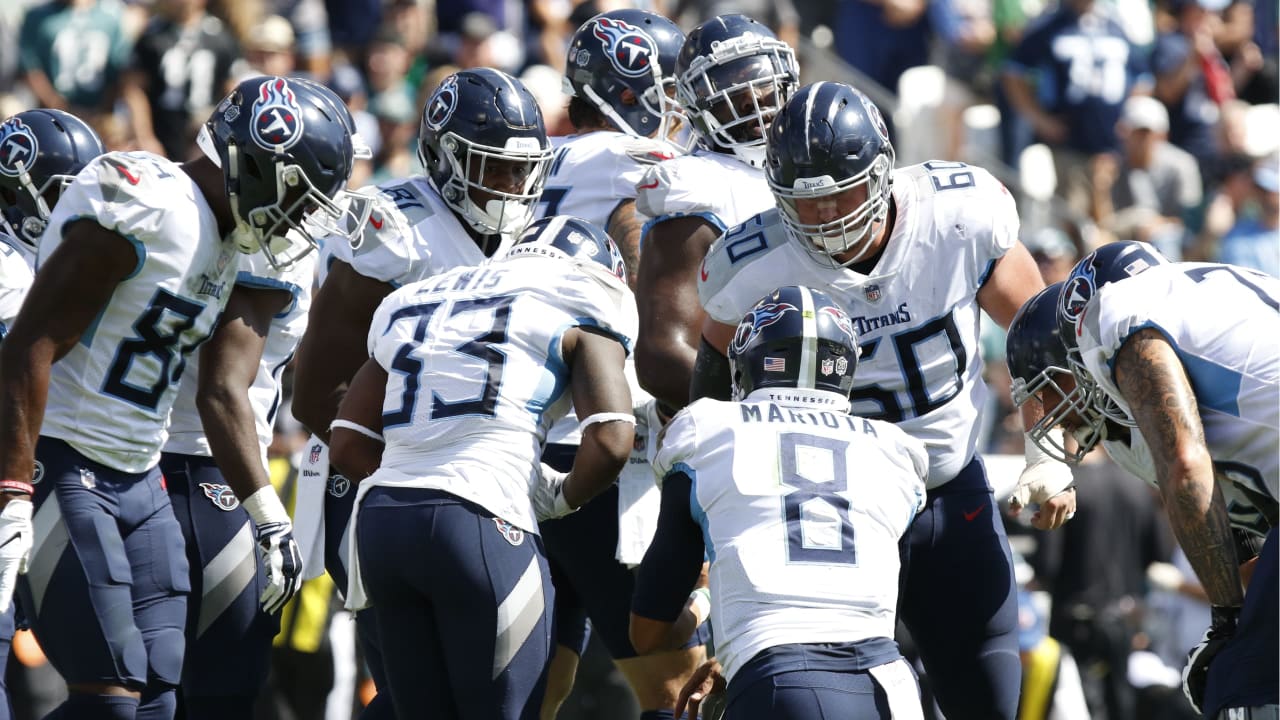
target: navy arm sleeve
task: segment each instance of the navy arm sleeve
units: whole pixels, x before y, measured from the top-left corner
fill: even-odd
[[[631,610],[638,616],[665,622],[675,622],[683,610],[700,574],[705,552],[702,530],[691,515],[689,504],[692,481],[685,473],[677,472],[667,476],[663,483],[660,514],[653,540],[639,568]]]

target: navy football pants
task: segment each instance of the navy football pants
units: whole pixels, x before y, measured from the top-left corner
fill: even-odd
[[[1021,683],[1021,668],[1017,638],[1017,603],[1011,553],[999,511],[980,459],[976,457],[952,481],[928,491],[926,505],[909,530],[909,549],[900,615],[916,642],[937,702],[949,720],[1013,720],[1016,716]]]
[[[192,593],[187,604],[186,653],[182,676],[183,707],[186,718],[250,717],[255,699],[267,680],[272,639],[278,630],[280,620],[263,612],[259,601],[266,582],[258,555],[254,523],[226,484],[212,457],[163,454],[160,464],[174,512],[185,541]]]
[[[1203,706],[1204,717],[1212,719],[1223,709],[1280,704],[1280,618],[1277,610],[1280,606],[1280,550],[1277,546],[1277,529],[1272,529],[1268,533],[1247,590],[1236,633],[1210,665]]]
[[[479,506],[439,490],[375,487],[368,492],[358,513],[358,549],[364,582],[379,632],[385,672],[397,717],[442,720],[537,720],[541,706],[552,647],[553,592],[539,537],[497,518]]]

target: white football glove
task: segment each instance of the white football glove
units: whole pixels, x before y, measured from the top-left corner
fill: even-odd
[[[530,498],[536,518],[539,522],[546,520],[563,517],[575,511],[568,503],[563,494],[563,484],[569,473],[563,473],[555,470],[544,463],[540,463],[541,470],[538,482],[533,490]]]
[[[1009,501],[1012,508],[1016,511],[1026,507],[1031,504],[1040,504],[1074,487],[1074,478],[1070,466],[1047,455],[1030,437],[1026,435],[1025,440],[1026,466],[1020,475]],[[1057,441],[1061,443],[1061,430],[1055,429],[1050,433],[1058,433]]]
[[[259,554],[265,571],[267,583],[260,601],[264,611],[270,614],[278,613],[301,587],[303,566],[301,553],[293,535],[292,523],[272,486],[268,485],[259,489],[241,503],[257,525]]]
[[[7,609],[10,605],[16,585],[17,574],[26,574],[34,537],[32,522],[32,503],[28,498],[11,498],[0,512],[0,611]]]

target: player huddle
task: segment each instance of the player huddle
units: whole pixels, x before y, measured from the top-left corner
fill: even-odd
[[[1036,527],[1059,528],[1076,509],[1071,465],[1097,444],[1162,490],[1176,533],[1215,607],[1213,626],[1190,655],[1184,681],[1190,702],[1209,719],[1277,706],[1277,508],[1280,442],[1280,281],[1227,265],[1167,263],[1149,246],[1117,242],[1087,256],[1063,285],[1046,288],[1019,237],[1014,198],[982,168],[938,160],[900,169],[880,110],[857,89],[830,81],[801,86],[793,50],[745,15],[720,16],[688,32],[649,12],[622,9],[592,17],[570,39],[566,84],[574,135],[548,139],[536,101],[518,80],[490,68],[463,70],[445,79],[424,106],[418,148],[424,175],[347,189],[352,162],[367,153],[342,102],[322,85],[295,77],[245,79],[215,110],[200,137],[202,156],[181,165],[147,152],[107,153],[85,123],[61,111],[28,110],[0,125],[0,206],[15,245],[0,245],[0,603],[28,622],[71,693],[54,718],[251,717],[281,609],[304,579],[328,570],[342,591],[379,692],[364,718],[552,718],[568,693],[589,632],[597,632],[639,698],[645,720],[694,716],[710,694],[724,690],[726,718],[921,717],[918,685],[892,637],[898,618],[909,627],[947,718],[1017,718],[1021,679],[1014,570],[1001,518],[975,444],[986,394],[977,340],[981,312],[1009,329],[1008,358],[1027,435],[1027,462],[1011,503],[1037,506]],[[268,481],[264,454],[280,399],[280,371],[295,361],[294,413],[310,431],[292,518]]]

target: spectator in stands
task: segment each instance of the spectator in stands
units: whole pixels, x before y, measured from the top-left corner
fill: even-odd
[[[1056,227],[1044,227],[1030,234],[1026,241],[1026,245],[1036,262],[1046,286],[1066,280],[1078,259],[1079,253],[1076,246],[1064,231]]]
[[[1075,469],[1076,483],[1090,491],[1079,493],[1076,518],[1056,532],[1037,532],[1037,550],[1030,560],[1042,585],[1054,598],[1048,632],[1068,647],[1080,665],[1092,716],[1100,720],[1128,720],[1134,717],[1135,694],[1126,677],[1127,661],[1140,621],[1146,567],[1155,561],[1168,562],[1173,552],[1173,541],[1152,490],[1142,481],[1100,456],[1100,452]]]
[[[1098,225],[1116,239],[1148,242],[1154,245],[1170,260],[1181,260],[1184,243],[1188,238],[1186,220],[1200,205],[1202,198],[1201,176],[1195,158],[1166,141],[1169,123],[1167,111],[1159,101],[1147,96],[1135,96],[1127,99],[1117,131],[1123,143],[1123,155],[1118,158],[1110,155],[1099,156],[1097,162],[1105,166],[1095,173],[1093,216]]]
[[[1088,213],[1094,171],[1101,169],[1093,158],[1120,149],[1115,127],[1125,101],[1135,88],[1147,83],[1145,59],[1140,49],[1134,46],[1107,6],[1091,0],[1063,0],[1058,8],[1034,20],[1006,64],[1002,79],[1009,103],[1033,126],[1037,138],[1053,150],[1059,190],[1076,213]]]
[[[1273,157],[1258,161],[1252,171],[1252,200],[1255,205],[1254,212],[1241,216],[1221,240],[1220,262],[1252,268],[1280,278],[1280,171],[1277,166],[1277,159]]]
[[[214,104],[230,90],[235,66],[242,52],[229,27],[207,11],[206,0],[161,0],[155,7],[155,15],[135,45],[131,66],[122,81],[123,99],[129,111],[131,129],[138,147],[180,161],[189,157],[198,125],[207,119]]]
[[[281,16],[289,22],[295,38],[295,48],[299,68],[313,77],[322,78],[330,75],[332,47],[329,28],[329,17],[323,0],[266,0],[265,14]]]
[[[1253,195],[1253,158],[1241,152],[1225,154],[1214,163],[1215,170],[1209,178],[1210,191],[1202,213],[1201,228],[1197,236],[1194,248],[1187,250],[1185,260],[1219,262],[1221,239],[1237,222]]]
[[[681,27],[692,28],[707,20],[724,14],[737,13],[745,14],[772,29],[779,38],[794,48],[798,45],[800,16],[791,0],[675,0],[668,16],[675,19]]]
[[[1079,670],[1070,650],[1048,633],[1048,624],[1032,593],[1021,589],[1018,595],[1019,615],[1019,647],[1023,673],[1018,716],[1020,720],[1056,720],[1060,718],[1088,720],[1089,714]]]
[[[62,109],[90,121],[100,112],[108,111],[117,93],[119,76],[129,62],[130,43],[124,31],[121,3],[107,0],[52,0],[28,9],[19,33],[19,71],[39,106]]]
[[[976,46],[990,43],[989,33],[979,24],[966,23],[956,8],[955,0],[843,0],[837,5],[834,31],[836,52],[848,63],[890,92],[896,92],[899,77],[907,68],[929,64],[931,35],[936,35],[949,45]]]
[[[1226,4],[1226,0],[1168,0],[1168,8],[1176,24],[1171,31],[1159,34],[1152,52],[1152,67],[1155,77],[1154,94],[1169,110],[1170,121],[1169,140],[1194,155],[1204,171],[1215,155],[1215,127],[1219,121],[1221,105],[1234,98],[1234,91],[1228,67],[1214,40],[1214,26],[1220,22],[1218,13]]]
[[[254,25],[245,41],[245,58],[254,74],[285,76],[294,74],[296,42],[294,31],[289,21],[279,15],[271,15],[264,18]]]

